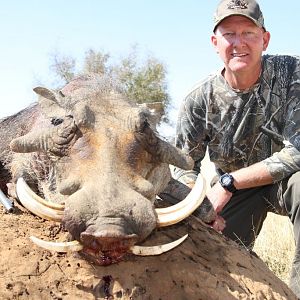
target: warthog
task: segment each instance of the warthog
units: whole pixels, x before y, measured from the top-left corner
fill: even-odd
[[[79,251],[95,263],[105,265],[119,261],[126,252],[144,255],[159,254],[179,244],[185,237],[171,244],[149,248],[140,247],[135,245],[146,239],[156,227],[172,225],[182,220],[192,213],[202,202],[205,192],[201,176],[195,187],[182,202],[169,207],[156,209],[154,205],[157,194],[164,190],[170,179],[169,164],[185,169],[191,169],[194,163],[190,157],[159,137],[155,130],[155,115],[145,106],[139,106],[127,100],[117,85],[107,78],[92,76],[82,76],[72,81],[58,92],[40,87],[33,89],[40,96],[37,104],[12,117],[4,119],[0,124],[0,131],[10,131],[1,150],[1,186],[4,190],[7,185],[9,194],[18,198],[23,205],[35,214],[43,218],[61,222],[74,239],[74,241],[62,243],[45,242],[35,237],[31,238],[37,245],[62,252],[72,250]]]
[[[188,169],[193,168],[193,162],[189,157],[159,137],[155,131],[155,114],[145,107],[128,102],[114,83],[107,79],[89,76],[75,79],[58,92],[42,88],[34,89],[40,95],[38,103],[33,105],[13,116],[0,120],[0,186],[3,191],[16,198],[29,210],[42,218],[61,222],[73,238],[71,242],[48,242],[32,236],[35,243],[48,249],[61,252],[70,250],[80,251],[84,259],[69,253],[56,255],[39,247],[31,247],[27,234],[64,240],[66,233],[59,224],[38,219],[26,213],[19,213],[18,209],[25,210],[17,203],[16,214],[12,215],[0,211],[0,274],[1,299],[82,299],[203,299],[207,300],[224,299],[297,299],[292,293],[266,266],[262,261],[212,229],[199,220],[199,214],[207,222],[214,218],[214,213],[205,199],[196,211],[197,215],[180,222],[200,205],[205,192],[201,176],[194,189],[188,194],[189,189],[170,179],[169,164]],[[156,257],[141,258],[131,255],[123,256],[128,252],[145,255],[159,254],[172,248],[183,240],[187,232],[190,237],[172,252]],[[170,202],[175,197],[184,200],[172,206],[157,208],[156,194]],[[162,244],[176,239],[184,237],[171,244]],[[112,264],[123,258],[123,263]],[[178,224],[154,230],[157,227],[171,225]],[[147,247],[139,246],[144,240]],[[0,200],[4,199],[0,192]]]

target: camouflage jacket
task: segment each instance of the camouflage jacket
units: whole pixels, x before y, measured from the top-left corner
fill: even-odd
[[[184,175],[194,179],[200,171],[200,164],[208,147],[211,160],[224,172],[234,171],[260,161],[264,161],[275,183],[300,169],[300,58],[295,56],[265,55],[262,59],[262,72],[258,83],[246,91],[235,90],[230,87],[220,72],[210,76],[199,84],[187,95],[182,104],[179,113],[176,135],[176,146],[189,153],[195,161],[195,167],[193,171],[175,170],[175,177],[179,178]]]

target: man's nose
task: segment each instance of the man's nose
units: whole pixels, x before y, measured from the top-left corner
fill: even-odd
[[[235,34],[233,40],[232,39],[232,44],[235,46],[240,45],[245,43],[245,40],[242,34]]]

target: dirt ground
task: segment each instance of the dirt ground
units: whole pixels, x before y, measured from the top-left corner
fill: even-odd
[[[166,300],[221,300],[244,299],[280,299],[291,300],[296,299],[286,285],[277,278],[272,273],[261,260],[222,236],[193,217],[176,225],[156,230],[143,245],[156,245],[173,241],[188,233],[189,237],[184,243],[175,249],[160,256],[150,257],[142,257],[127,255],[122,262],[109,266],[103,267],[92,265],[81,257],[79,253],[55,253],[36,247],[29,238],[31,235],[51,241],[66,241],[69,235],[61,228],[60,224],[43,220],[31,214],[16,203],[15,210],[13,214],[6,213],[0,205],[0,299],[28,299],[33,300],[37,299],[74,300],[78,299],[91,300],[99,299]]]
[[[66,300],[87,299],[138,299],[169,300],[200,299],[205,300],[258,299],[286,299],[291,300],[295,298],[286,285],[276,278],[267,268],[263,262],[243,249],[237,247],[214,231],[196,222],[185,222],[157,232],[150,237],[148,244],[166,243],[176,239],[188,232],[190,237],[180,246],[172,251],[157,257],[140,257],[128,255],[123,262],[107,267],[100,267],[92,265],[80,257],[79,253],[73,254],[52,253],[37,247],[28,238],[32,235],[50,240],[61,241],[66,239],[67,235],[61,228],[59,224],[42,220],[30,214],[21,207],[17,206],[14,214],[9,214],[0,209],[0,299],[62,299]]]

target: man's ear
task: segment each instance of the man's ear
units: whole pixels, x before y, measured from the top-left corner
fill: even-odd
[[[267,31],[263,33],[263,51],[266,51],[267,47],[268,47],[271,36],[270,37],[270,32]]]
[[[215,34],[214,33],[211,37],[211,40],[212,44],[218,54],[217,42],[217,38]]]

